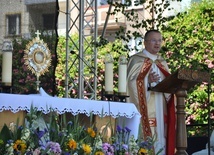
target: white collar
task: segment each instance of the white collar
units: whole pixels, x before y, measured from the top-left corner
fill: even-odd
[[[143,51],[145,55],[149,58],[154,61],[157,59],[158,55],[156,55],[152,54],[145,49]]]

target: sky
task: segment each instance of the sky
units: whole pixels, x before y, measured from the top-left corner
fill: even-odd
[[[189,7],[189,6],[191,2],[191,0],[182,0],[182,5],[183,9],[187,7]]]

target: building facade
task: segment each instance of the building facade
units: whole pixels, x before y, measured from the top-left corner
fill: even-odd
[[[13,39],[14,37],[18,38],[22,37],[23,38],[30,38],[31,34],[37,30],[54,30],[55,14],[56,3],[55,0],[40,0],[42,1],[34,0],[1,0],[0,3],[0,20],[1,18],[0,25],[0,45],[2,45],[3,41],[6,39]]]
[[[69,49],[67,42],[68,35],[75,33],[79,33],[79,42],[74,45],[76,52],[78,62],[74,63],[72,62],[76,60],[70,60],[66,56],[66,78],[65,82],[66,98],[68,93],[72,89],[73,85],[72,86],[73,81],[69,74],[69,68],[76,67],[80,70],[78,77],[78,82],[79,98],[84,98],[85,94],[87,88],[91,88],[90,92],[88,95],[90,99],[96,99],[96,80],[97,60],[96,62],[97,54],[97,49],[91,45],[93,44],[100,35],[108,41],[114,41],[116,32],[122,27],[127,31],[133,32],[137,30],[141,37],[136,38],[132,37],[126,42],[131,50],[130,54],[133,54],[142,48],[142,44],[138,44],[142,41],[145,29],[141,28],[134,29],[131,25],[132,21],[128,20],[120,11],[114,14],[108,14],[115,9],[112,5],[107,4],[107,0],[86,0],[82,1],[76,0],[11,0],[0,0],[0,20],[0,50],[2,49],[3,41],[21,38],[31,39],[37,30],[48,35],[54,34],[57,28],[58,35],[66,36],[66,54],[69,55],[72,49]],[[147,9],[151,9],[152,4],[148,3],[144,5],[135,5],[136,0],[131,0],[131,6],[124,8],[125,12],[128,13],[134,10],[134,13],[138,15],[139,22],[149,19],[154,18],[155,14],[148,11]],[[93,64],[88,66],[93,74],[94,83],[92,87],[89,82],[85,82],[82,77],[92,76],[80,71],[85,69],[84,68],[85,64]],[[85,47],[84,41],[86,41],[87,36],[90,36],[93,40]],[[93,55],[87,55],[85,51],[89,48],[93,51]],[[113,2],[126,3],[126,0],[115,0]],[[69,66],[69,61],[71,61],[74,66]],[[170,12],[164,12],[166,17]],[[161,0],[159,0],[154,3],[161,3]],[[174,6],[181,7],[178,5],[173,3]],[[75,43],[70,40],[73,44]],[[59,7],[59,9],[55,8]]]
[[[56,19],[56,0],[1,0],[0,3],[0,32],[1,30],[0,37],[0,46],[4,40],[13,37],[20,37],[29,38],[31,34],[37,30],[42,30],[42,31],[46,30],[53,31],[55,27],[55,20],[59,20],[57,21],[58,31],[59,35],[65,35],[66,31],[66,15],[67,0],[58,0],[59,6],[59,15]],[[102,34],[105,23],[107,22],[105,37],[109,39],[110,41],[114,40],[115,31],[119,30],[119,26],[122,26],[129,30],[131,29],[130,25],[127,21],[125,17],[120,13],[113,15],[109,16],[108,22],[106,18],[109,10],[109,6],[106,0],[97,0],[97,21],[98,35]],[[134,6],[134,0],[133,0],[132,4],[127,10],[135,9],[136,12],[139,12],[139,20],[147,18],[151,18],[151,15],[145,10],[143,5],[138,6]],[[77,9],[70,13],[71,19],[74,19],[76,14],[79,14],[78,9]],[[70,0],[69,1],[69,9],[75,7]],[[125,3],[125,0],[114,0],[119,2]],[[144,34],[144,30],[139,29],[140,33]],[[77,32],[77,28],[70,31],[73,32]],[[172,4],[177,7],[182,7],[176,4]],[[88,5],[86,0],[84,5]],[[116,17],[118,20],[118,22],[115,22]],[[76,22],[78,26],[78,21],[76,21]],[[179,8],[176,10],[180,10]]]

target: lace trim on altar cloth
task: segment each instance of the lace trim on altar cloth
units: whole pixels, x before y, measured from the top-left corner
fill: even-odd
[[[141,116],[136,107],[133,103],[116,102],[106,101],[89,100],[81,99],[65,98],[53,97],[47,94],[44,90],[40,90],[39,94],[22,95],[20,94],[12,94],[0,93],[0,112],[6,111],[10,111],[16,113],[22,111],[30,112],[31,108],[35,108],[45,114],[47,114],[53,111],[59,114],[70,113],[73,115],[84,114],[88,116],[94,115],[98,115],[100,117],[110,116],[118,119],[117,124],[121,126],[125,125],[131,130],[131,134],[137,139],[138,135],[138,131],[140,122],[140,118]]]
[[[52,112],[50,111],[54,111],[59,114],[63,114],[67,112],[72,114],[73,115],[84,114],[88,116],[92,114],[104,117],[107,116],[112,116],[113,118],[124,117],[128,118],[132,118],[136,116],[140,117],[140,113],[138,111],[136,107],[133,103],[114,102],[106,101],[101,101],[89,100],[81,99],[65,98],[53,97],[49,95],[41,88],[40,89],[40,93],[38,94],[25,95],[13,94],[8,94],[0,93],[0,112],[5,111],[3,110],[8,110],[14,113],[18,112],[19,111],[24,111],[29,112],[31,107],[37,108],[38,111],[40,111],[45,114]]]
[[[70,113],[75,116],[76,115],[80,114],[84,114],[89,117],[92,114],[100,116],[100,117],[111,116],[114,118],[123,117],[129,118],[133,118],[135,115],[139,115],[135,112],[132,112],[132,113],[128,115],[125,113],[120,113],[120,112],[116,114],[111,112],[110,113],[106,112],[101,113],[100,111],[90,111],[90,112],[86,110],[80,110],[80,109],[76,111],[72,111],[72,109],[64,108],[66,109],[60,110],[58,108],[54,108],[53,110],[53,108],[45,109],[42,107],[36,107],[37,110],[43,112],[41,113],[47,114],[51,112],[52,111],[57,112],[59,114]],[[23,106],[23,107],[21,106],[14,108],[10,106],[6,107],[7,106],[1,106],[0,108],[0,112],[7,111],[7,110],[12,112],[15,113],[20,112],[18,111],[23,111],[30,112],[30,107]]]

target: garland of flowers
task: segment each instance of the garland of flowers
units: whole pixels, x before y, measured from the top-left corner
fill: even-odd
[[[118,125],[115,130],[115,134],[107,141],[103,141],[103,135],[97,131],[96,126],[87,127],[79,124],[78,116],[72,120],[68,121],[63,120],[61,123],[59,117],[54,111],[49,114],[49,120],[42,118],[43,114],[35,108],[31,107],[30,112],[26,114],[26,122],[24,125],[20,126],[13,124],[9,127],[5,125],[2,129],[0,135],[0,154],[3,155],[65,155],[150,155],[154,155],[153,149],[154,139],[150,138],[145,141],[136,140],[133,135],[130,135],[130,129],[126,127],[123,128]],[[65,118],[61,116],[60,117]]]

